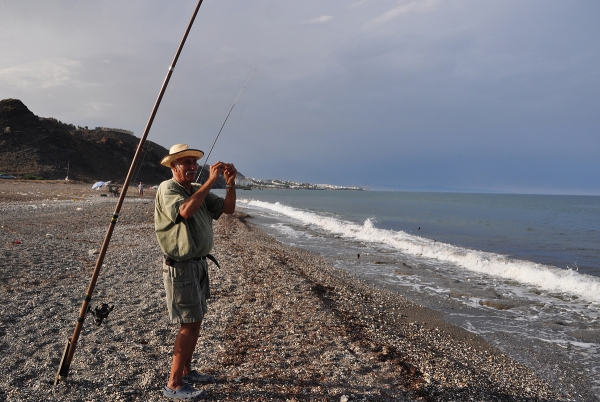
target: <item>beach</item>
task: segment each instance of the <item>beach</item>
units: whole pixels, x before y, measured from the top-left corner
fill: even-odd
[[[552,386],[474,334],[445,322],[438,313],[405,300],[400,294],[365,283],[334,267],[319,255],[280,243],[252,224],[243,212],[221,217],[215,224],[215,254],[222,268],[210,265],[212,298],[202,328],[194,363],[197,370],[215,375],[217,383],[204,387],[210,400],[233,401],[353,401],[582,401],[586,398]],[[89,184],[3,180],[0,184],[0,242],[2,249],[0,293],[0,399],[10,401],[144,401],[163,400],[161,389],[166,384],[177,327],[167,323],[161,267],[161,254],[153,230],[153,192],[139,198],[133,186],[127,193],[91,303],[93,308],[105,303],[115,307],[100,327],[88,314],[66,382],[53,385],[66,339],[71,336],[92,271],[116,203],[115,197],[104,197]]]

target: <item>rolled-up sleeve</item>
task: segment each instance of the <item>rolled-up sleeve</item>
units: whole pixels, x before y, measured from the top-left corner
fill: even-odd
[[[208,193],[205,202],[207,209],[211,216],[213,220],[217,220],[221,216],[223,211],[224,199],[212,193]]]
[[[159,194],[160,202],[159,206],[167,219],[174,223],[179,223],[183,219],[180,214],[180,208],[181,204],[185,201],[184,197],[180,194],[171,191],[167,191]]]

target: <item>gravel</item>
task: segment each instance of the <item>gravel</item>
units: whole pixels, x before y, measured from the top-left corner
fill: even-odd
[[[536,377],[532,370],[517,363],[475,335],[443,321],[437,313],[409,302],[395,293],[363,283],[334,268],[318,255],[281,244],[247,221],[248,216],[240,213],[222,217],[216,224],[215,254],[222,268],[210,265],[212,293],[193,364],[198,370],[216,376],[217,383],[205,386],[209,400],[232,401],[577,401],[582,399],[556,390]],[[90,315],[86,318],[67,380],[53,385],[67,337],[71,337],[117,199],[101,196],[86,184],[11,182],[0,184],[0,306],[0,401],[164,401],[161,391],[167,380],[177,326],[168,324],[162,283],[161,254],[153,230],[153,197],[126,196],[91,302],[93,308],[105,303],[115,308],[99,327]]]

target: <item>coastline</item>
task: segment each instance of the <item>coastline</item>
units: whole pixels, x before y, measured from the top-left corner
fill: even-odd
[[[247,216],[238,212],[217,221],[214,253],[223,268],[210,267],[212,297],[195,356],[197,368],[217,376],[217,383],[206,387],[210,400],[339,400],[346,394],[350,400],[398,401],[429,400],[583,401],[555,390],[535,376],[531,370],[518,364],[475,335],[443,321],[438,313],[409,302],[395,293],[363,283],[330,266],[324,258],[309,252],[280,244],[246,220]],[[132,187],[122,209],[91,304],[108,303],[116,308],[99,328],[88,315],[66,383],[52,386],[66,338],[71,334],[87,285],[116,200],[98,195],[85,184],[2,182],[0,186],[0,239],[4,262],[1,266],[0,302],[3,306],[0,324],[0,400],[125,400],[130,401],[163,400],[160,392],[167,379],[176,328],[166,322],[160,263],[161,255],[154,236],[152,195],[136,197]]]

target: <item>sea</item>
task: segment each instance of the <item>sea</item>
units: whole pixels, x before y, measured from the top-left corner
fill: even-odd
[[[480,336],[517,361],[534,369],[540,377],[581,398],[576,400],[600,400],[600,196],[494,194],[317,190],[238,190],[238,208],[252,216],[252,221],[281,242],[323,255],[336,267],[363,281],[399,293],[411,301],[440,312],[446,320]]]

